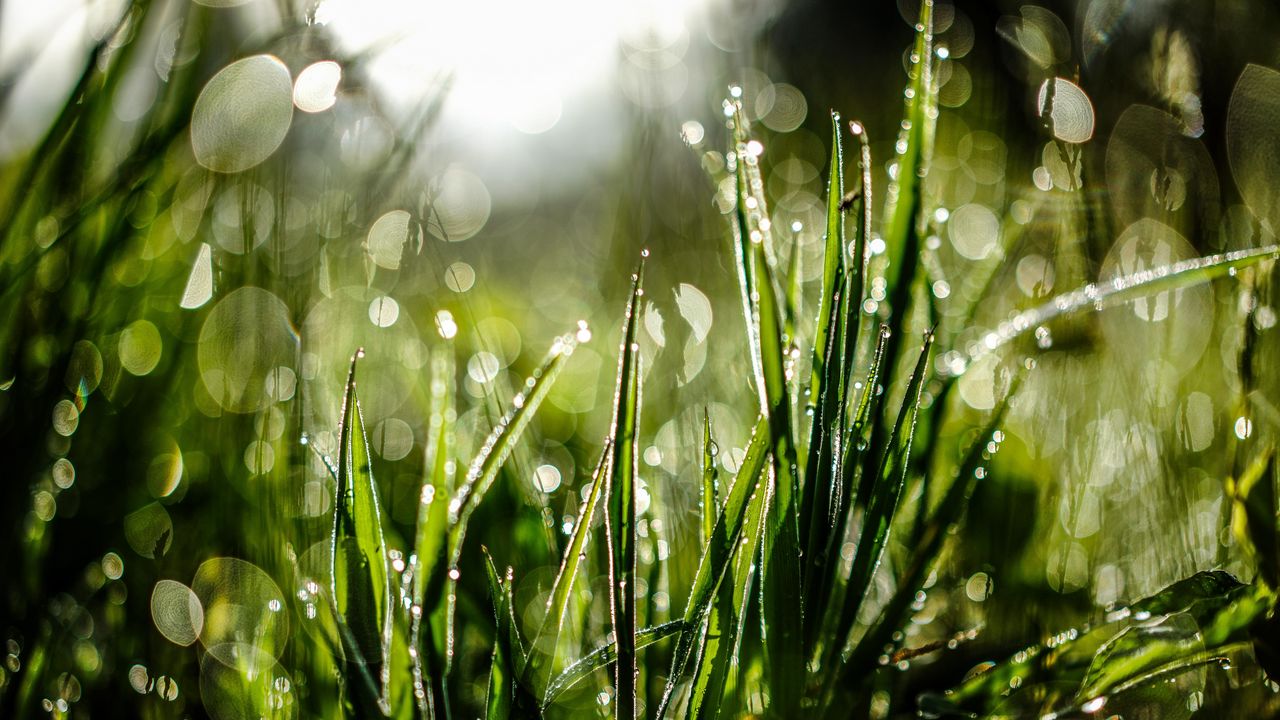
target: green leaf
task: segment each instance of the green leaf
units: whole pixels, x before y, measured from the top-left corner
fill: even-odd
[[[718,470],[716,462],[718,454],[718,447],[713,439],[709,411],[704,409],[703,458],[701,517],[702,540],[704,545],[710,542],[719,508],[718,491]]]
[[[390,637],[390,585],[377,492],[371,470],[369,450],[356,391],[356,363],[363,354],[361,349],[351,360],[339,431],[338,479],[332,537],[332,593],[339,618],[349,630],[353,647],[347,648],[349,661],[379,669],[386,663]],[[385,682],[378,692],[385,694]]]
[[[597,670],[605,668],[615,663],[618,657],[616,643],[612,642],[596,649],[567,668],[550,683],[547,689],[543,707],[548,707],[562,694]],[[634,635],[635,650],[642,649],[681,631],[684,626],[683,620],[674,620],[660,625],[639,630]]]
[[[585,548],[594,516],[594,512],[609,472],[609,463],[612,457],[612,442],[607,440],[593,475],[587,498],[581,504],[570,540],[565,550],[560,568],[549,595],[545,614],[531,645],[532,650],[521,674],[529,686],[536,687],[549,680],[549,675],[554,665],[557,651],[575,580],[580,566],[585,559]]]
[[[636,623],[635,578],[636,551],[635,538],[635,485],[638,457],[636,450],[640,384],[640,358],[637,337],[639,303],[642,296],[643,260],[635,273],[624,322],[611,435],[612,457],[608,467],[606,517],[610,555],[609,576],[610,617],[616,643],[617,661],[615,667],[615,717],[634,719],[636,708]]]

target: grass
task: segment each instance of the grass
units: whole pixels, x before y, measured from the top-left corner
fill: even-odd
[[[217,377],[225,396],[210,390],[210,366],[203,331],[219,304],[187,306],[190,262],[210,227],[180,238],[177,218],[195,197],[199,210],[230,178],[203,171],[184,153],[195,93],[208,70],[196,61],[174,67],[158,101],[122,142],[108,112],[134,45],[95,47],[73,96],[36,149],[7,168],[0,253],[4,385],[0,405],[12,478],[40,478],[11,494],[12,540],[5,552],[9,661],[0,680],[0,708],[7,717],[106,711],[94,697],[126,697],[144,718],[206,713],[216,717],[662,717],[1012,717],[1178,707],[1204,702],[1205,668],[1240,667],[1253,680],[1275,671],[1274,606],[1280,556],[1276,533],[1275,456],[1265,444],[1239,445],[1221,506],[1251,582],[1210,567],[1139,600],[1110,607],[1092,623],[981,648],[988,662],[967,672],[929,671],[929,661],[978,641],[983,628],[949,616],[947,638],[913,646],[910,634],[947,565],[983,528],[966,525],[970,502],[996,473],[1010,413],[1032,378],[1026,336],[1059,322],[1235,276],[1256,283],[1280,251],[1264,244],[1122,273],[1023,309],[985,334],[976,303],[957,315],[933,289],[935,202],[927,190],[940,116],[931,1],[922,3],[892,181],[881,191],[866,127],[831,113],[820,273],[814,293],[800,278],[800,250],[773,227],[768,179],[750,116],[735,90],[725,102],[729,145],[722,170],[735,191],[721,255],[742,316],[733,387],[750,437],[729,464],[728,431],[701,407],[697,449],[676,459],[696,487],[682,498],[671,483],[646,482],[648,432],[681,413],[677,399],[644,388],[675,386],[646,349],[647,302],[662,255],[641,251],[615,316],[621,318],[611,421],[569,431],[594,470],[565,498],[519,492],[558,383],[592,333],[583,325],[552,341],[545,358],[509,391],[496,376],[470,401],[461,340],[446,332],[441,307],[421,303],[438,328],[405,395],[425,411],[418,424],[422,461],[387,462],[390,425],[366,428],[364,411],[386,394],[389,345],[328,347],[355,334],[336,322],[332,337],[310,338],[302,315],[334,283],[382,289],[393,283],[360,251],[331,242],[297,262],[281,216],[263,253],[219,253],[215,299],[247,286],[263,287],[283,309],[278,323],[222,328],[227,352],[270,356],[281,332],[280,364]],[[177,610],[152,590],[160,578],[184,579],[206,558],[245,557],[261,575],[222,576]],[[966,369],[994,357],[1013,378],[981,413],[953,400]],[[283,208],[299,181],[277,157],[250,175]],[[145,499],[169,522],[139,527],[123,560],[117,520]],[[183,40],[198,57],[214,15],[197,8],[184,17]],[[395,279],[425,271],[424,253],[407,240]],[[238,198],[246,248],[254,241],[252,191]],[[1253,341],[1240,346],[1244,394],[1252,390]],[[101,504],[67,520],[58,511],[78,496]],[[131,4],[125,20],[143,25],[157,5]],[[1236,706],[1275,710],[1270,691]],[[84,542],[96,553],[85,568],[70,545]],[[194,634],[184,647],[170,641],[185,622]],[[53,431],[27,423],[53,409]],[[80,485],[65,482],[69,458],[80,468]],[[915,663],[925,687],[906,682]]]

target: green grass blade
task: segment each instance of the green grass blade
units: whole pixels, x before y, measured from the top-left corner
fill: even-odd
[[[446,704],[439,677],[445,666],[447,633],[443,631],[440,592],[445,585],[441,568],[448,535],[448,498],[454,486],[454,363],[451,349],[432,353],[429,386],[429,412],[424,455],[424,479],[420,493],[418,513],[414,536],[413,573],[411,589],[414,610],[410,630],[410,642],[415,651],[413,658],[413,677],[421,714],[426,717],[435,717],[437,707]],[[438,621],[435,629],[428,627],[433,620]],[[424,629],[428,631],[424,644]]]
[[[787,355],[780,325],[780,314],[763,248],[756,243],[757,266],[761,271],[761,280],[757,289],[762,365],[764,373],[772,451],[771,489],[764,540],[764,566],[761,572],[763,625],[770,689],[770,706],[773,712],[789,716],[799,711],[799,694],[804,686],[805,659],[803,645],[804,603],[800,565],[797,504],[798,486],[797,456],[791,421],[791,408],[787,384]]]
[[[824,381],[827,375],[827,365],[831,357],[829,346],[829,336],[837,317],[833,311],[833,306],[838,305],[838,293],[842,285],[844,270],[845,239],[842,204],[844,195],[843,160],[839,112],[832,111],[832,135],[827,188],[827,209],[822,283],[816,324],[813,339],[814,358],[810,384],[810,397],[813,402],[819,401],[824,390]]]
[[[607,440],[593,475],[588,496],[579,509],[571,538],[565,550],[559,572],[556,577],[547,604],[546,612],[532,643],[528,660],[521,672],[529,687],[538,687],[550,679],[543,674],[549,675],[554,664],[565,617],[568,611],[574,582],[580,566],[585,559],[585,547],[596,507],[609,471],[609,462],[612,456],[612,443]],[[546,647],[547,653],[540,651],[541,647]]]
[[[716,589],[730,571],[748,515],[748,501],[758,486],[769,454],[769,432],[767,419],[761,417],[748,444],[745,456],[731,485],[722,512],[716,516],[711,535],[698,566],[685,608],[684,621],[686,629],[681,635],[673,652],[671,671],[656,716],[662,717],[671,700],[678,683],[682,680],[696,649],[706,615]]]
[[[932,65],[934,0],[923,0],[917,25],[915,42],[912,52],[902,127],[897,144],[899,152],[896,159],[898,171],[888,191],[886,208],[888,212],[883,233],[888,261],[885,271],[886,282],[892,296],[900,281],[910,282],[909,270],[904,274],[904,262],[909,262],[915,253],[916,224],[922,185],[921,181],[925,158],[924,147],[928,126],[932,121],[929,116]],[[894,305],[893,310],[901,315],[904,308]]]
[[[1073,291],[1060,295],[1037,307],[1019,313],[998,328],[981,335],[983,341],[960,368],[950,373],[958,376],[969,366],[1020,337],[1059,317],[1082,311],[1118,305],[1139,298],[1177,290],[1204,283],[1266,260],[1280,257],[1280,243],[1261,247],[1222,253],[1180,261],[1159,267],[1142,270],[1101,283],[1090,283]]]
[[[1277,509],[1275,479],[1276,463],[1274,448],[1266,448],[1246,469],[1238,480],[1229,480],[1227,487],[1227,494],[1232,506],[1232,529],[1237,540],[1254,559],[1261,581],[1274,590],[1280,586],[1280,536],[1277,532]]]
[[[967,451],[957,468],[958,473],[924,527],[910,560],[898,582],[898,587],[875,624],[859,642],[841,671],[842,676],[850,682],[858,675],[874,668],[873,664],[882,653],[904,621],[906,613],[937,559],[952,527],[960,521],[975,487],[985,473],[982,468],[990,459],[989,443],[996,442],[996,431],[1004,419],[1014,392],[1011,388],[985,428],[977,437]]]
[[[504,720],[515,717],[534,717],[538,715],[536,704],[517,679],[517,667],[523,663],[525,652],[520,639],[515,619],[511,587],[513,583],[512,569],[508,568],[505,576],[500,576],[489,552],[484,549],[488,582],[495,613],[495,637],[491,660],[486,705],[486,720]]]
[[[636,450],[640,386],[640,358],[637,337],[643,270],[643,261],[635,273],[624,321],[611,436],[612,453],[607,480],[606,522],[610,554],[609,573],[610,620],[616,643],[617,661],[615,667],[615,717],[634,719],[636,707],[636,619],[635,584],[636,544],[635,484],[638,458]]]
[[[368,665],[379,675],[387,660],[390,625],[390,588],[379,505],[370,463],[369,449],[356,391],[356,362],[364,354],[361,349],[352,359],[348,377],[339,432],[338,480],[332,537],[332,592],[338,616],[350,631],[354,646],[348,660]],[[379,693],[385,694],[385,680]]]
[[[455,624],[453,618],[457,584],[460,576],[458,565],[470,516],[483,499],[541,403],[546,397],[577,343],[571,335],[556,339],[543,365],[526,381],[525,386],[513,399],[512,408],[498,423],[470,465],[463,483],[454,493],[449,503],[448,571],[442,595],[428,591],[428,603],[434,598],[444,598],[445,674],[449,671],[453,657]],[[442,574],[437,563],[424,581],[430,585],[441,581]]]
[[[548,685],[543,707],[549,707],[562,694],[597,670],[605,668],[617,661],[617,644],[613,642],[594,650],[567,668]],[[638,630],[634,637],[635,649],[639,650],[680,632],[684,627],[684,620],[675,620],[656,626]]]
[[[704,410],[703,459],[701,518],[702,541],[704,546],[711,541],[716,517],[719,509],[719,503],[717,495],[718,470],[717,466],[718,448],[712,435],[712,430],[709,412]]]
[[[740,669],[739,659],[743,636],[752,606],[752,598],[760,547],[765,531],[768,489],[763,483],[758,483],[747,505],[742,538],[737,544],[732,561],[732,583],[721,583],[716,601],[721,635],[713,646],[709,641],[701,652],[691,690],[689,708],[686,718],[714,718],[721,711],[726,689]]]
[[[926,337],[916,365],[910,378],[899,414],[891,432],[864,515],[863,525],[855,551],[847,586],[847,594],[834,633],[828,640],[833,643],[828,649],[828,660],[824,665],[833,665],[832,659],[838,658],[845,640],[850,632],[882,556],[905,483],[911,446],[923,383],[928,371],[928,363],[933,337],[931,332]]]

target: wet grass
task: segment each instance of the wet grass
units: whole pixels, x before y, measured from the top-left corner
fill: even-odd
[[[1024,336],[1107,307],[1268,271],[1279,249],[1266,244],[1140,269],[1064,292],[987,330],[976,306],[960,316],[942,312],[926,243],[938,216],[926,189],[939,116],[932,2],[923,2],[891,182],[879,189],[866,127],[831,113],[820,275],[812,298],[798,278],[799,251],[774,230],[761,144],[735,88],[725,102],[729,146],[721,169],[735,190],[720,248],[741,313],[735,386],[750,434],[736,456],[704,407],[696,451],[679,457],[698,518],[682,528],[673,483],[644,482],[648,430],[680,414],[679,400],[652,392],[666,366],[646,366],[644,312],[662,256],[640,250],[617,308],[617,369],[609,423],[571,431],[593,467],[564,499],[520,494],[541,414],[592,333],[584,324],[551,341],[547,355],[508,391],[493,374],[463,428],[468,377],[447,309],[423,302],[432,332],[411,385],[396,389],[424,408],[411,475],[386,459],[390,426],[366,429],[364,410],[377,400],[383,348],[347,346],[340,322],[311,338],[301,317],[311,301],[344,277],[377,288],[381,272],[364,248],[330,247],[299,260],[272,244],[260,256],[220,252],[213,298],[258,286],[283,308],[269,326],[250,316],[209,342],[246,357],[275,354],[267,369],[238,376],[202,357],[204,301],[188,304],[191,261],[206,263],[205,228],[180,238],[178,212],[197,198],[199,224],[213,185],[228,181],[193,164],[185,140],[201,64],[175,65],[163,95],[112,162],[100,159],[116,139],[104,118],[129,54],[96,47],[74,95],[36,150],[7,168],[0,287],[10,311],[0,323],[4,382],[0,403],[11,470],[12,541],[6,550],[8,663],[0,682],[0,710],[10,717],[101,711],[89,691],[138,700],[140,716],[289,717],[807,717],[1028,717],[1201,707],[1208,671],[1231,671],[1268,691],[1248,696],[1249,708],[1275,710],[1265,672],[1275,671],[1275,590],[1280,566],[1273,452],[1240,450],[1221,507],[1251,577],[1209,568],[1149,596],[1022,641],[1017,651],[993,643],[967,672],[929,671],[929,661],[974,642],[985,627],[950,618],[947,638],[913,646],[908,635],[956,544],[984,530],[966,526],[971,498],[997,471],[1005,424],[1040,351]],[[1009,376],[983,411],[953,401],[967,368],[991,357]],[[254,565],[199,582],[176,608],[152,589],[220,556],[248,558]],[[165,518],[189,508],[188,523],[138,525],[125,563],[118,524],[140,498],[155,498]],[[289,166],[265,165],[253,175],[284,208],[291,194]],[[432,259],[426,237],[408,238],[395,266],[404,278]],[[95,561],[75,568],[67,544],[94,544]],[[207,12],[187,16],[187,39],[206,31]],[[144,317],[152,330],[125,337],[124,319]],[[53,409],[53,431],[22,427]],[[57,513],[84,494],[78,523]],[[137,2],[125,19],[144,23],[151,6]],[[244,248],[254,247],[257,228],[244,219]],[[1251,371],[1253,345],[1244,342],[1239,366]],[[907,684],[914,662],[926,686]],[[283,210],[269,231],[287,233]],[[285,335],[278,354],[269,327]]]

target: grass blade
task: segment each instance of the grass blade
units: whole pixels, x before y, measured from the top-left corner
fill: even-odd
[[[1056,318],[1085,310],[1112,306],[1136,299],[1201,284],[1269,259],[1280,257],[1280,243],[1257,248],[1227,252],[1185,260],[1154,268],[1142,270],[1101,283],[1091,283],[1055,298],[1037,307],[1019,313],[990,332],[979,335],[984,339],[963,363],[949,370],[951,375],[959,375],[974,363],[1029,332]]]
[[[616,644],[617,661],[615,667],[615,717],[634,719],[636,707],[636,659],[635,635],[636,627],[635,576],[636,555],[635,536],[635,481],[637,470],[636,434],[640,387],[639,348],[636,340],[639,317],[639,303],[643,293],[642,286],[643,260],[635,273],[624,321],[611,439],[612,453],[607,480],[606,525],[608,529],[610,618]]]
[[[774,712],[791,715],[799,711],[799,694],[804,686],[805,659],[803,648],[804,604],[800,566],[797,502],[798,486],[797,456],[790,417],[791,409],[787,383],[787,355],[780,325],[780,313],[763,247],[757,243],[754,248],[762,278],[757,290],[762,366],[764,374],[771,444],[771,481],[764,542],[762,577],[765,653],[769,668],[770,702]]]
[[[349,630],[354,647],[349,649],[349,662],[368,665],[371,673],[381,677],[379,693],[385,697],[386,685],[385,669],[390,638],[390,585],[377,492],[371,470],[369,450],[356,392],[356,363],[363,353],[360,349],[352,359],[348,377],[339,433],[338,479],[332,537],[332,592],[338,616]]]
[[[529,687],[539,687],[544,669],[548,676],[554,664],[557,650],[575,579],[579,568],[585,557],[585,547],[597,503],[609,471],[609,462],[612,456],[612,443],[607,440],[593,475],[588,496],[580,507],[570,541],[566,547],[559,572],[556,577],[549,597],[545,614],[532,643],[528,659],[522,670],[522,675]],[[543,637],[550,638],[546,645],[548,652],[544,654],[539,649],[543,644]]]
[[[758,486],[768,455],[770,433],[766,418],[761,418],[758,422],[741,465],[732,483],[722,512],[716,516],[711,533],[711,540],[704,551],[692,584],[683,619],[686,629],[681,635],[673,652],[671,671],[656,716],[662,717],[693,656],[714,593],[728,573],[743,530],[746,525],[748,501]]]
[[[558,376],[577,343],[573,336],[565,336],[555,341],[546,360],[513,399],[512,408],[498,423],[470,465],[462,485],[454,492],[448,507],[449,533],[447,544],[448,564],[447,581],[440,571],[440,556],[423,558],[424,582],[428,583],[427,600],[434,614],[443,605],[445,613],[443,624],[445,640],[443,673],[448,674],[451,665],[454,648],[454,600],[460,573],[458,565],[470,517],[491,487],[504,463]]]
[[[617,661],[617,644],[613,642],[596,649],[567,668],[548,685],[543,707],[549,707],[558,697],[597,670],[605,668]],[[635,649],[639,650],[680,632],[684,627],[683,620],[674,620],[654,627],[638,630],[634,636]]]
[[[927,372],[933,334],[927,333],[916,366],[910,378],[898,417],[892,429],[867,506],[847,585],[847,595],[833,634],[829,639],[833,644],[827,649],[828,659],[823,665],[831,669],[839,657],[879,564],[901,496],[908,468],[908,460],[918,411],[920,395]]]
[[[713,438],[709,411],[704,411],[703,456],[703,472],[701,518],[702,539],[704,546],[711,541],[716,517],[719,509],[718,492],[718,469],[716,463],[718,452],[718,448]]]
[[[513,572],[509,567],[504,577],[499,575],[497,569],[486,548],[484,552],[490,592],[495,612],[495,637],[491,660],[486,706],[486,720],[504,720],[515,717],[534,717],[538,715],[536,704],[518,681],[516,668],[525,662],[525,652],[519,636],[515,619],[511,587],[513,583]]]

